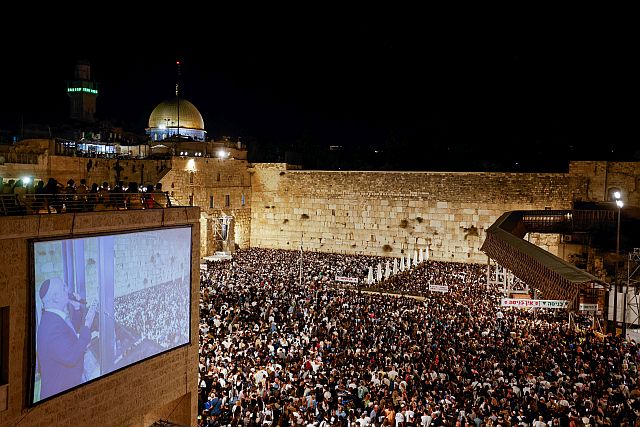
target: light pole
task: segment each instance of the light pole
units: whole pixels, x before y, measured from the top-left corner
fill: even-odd
[[[617,321],[618,299],[618,275],[620,244],[620,226],[621,208],[625,205],[621,199],[621,195],[620,191],[615,191],[613,194],[618,211],[617,220],[616,247],[616,252],[614,274],[614,281],[615,285],[614,292],[614,309],[613,315],[614,335],[617,335]],[[626,293],[624,298],[623,317],[622,322],[623,324],[623,337],[626,332]]]

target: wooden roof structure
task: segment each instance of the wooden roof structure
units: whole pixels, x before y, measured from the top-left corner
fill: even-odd
[[[511,211],[503,214],[487,231],[487,236],[481,250],[501,265],[511,271],[519,278],[531,286],[541,291],[545,299],[569,300],[569,309],[576,309],[579,302],[580,291],[597,288],[609,289],[607,283],[522,238],[529,232],[523,219],[529,211]]]

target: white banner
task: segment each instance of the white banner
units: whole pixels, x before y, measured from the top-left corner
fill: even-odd
[[[580,303],[579,308],[580,311],[589,311],[593,312],[598,311],[598,304]]]
[[[440,292],[447,293],[448,291],[448,285],[435,285],[429,284],[429,291]]]
[[[357,284],[358,282],[358,278],[348,277],[336,276],[335,279],[336,281],[341,282],[353,283]]]
[[[568,301],[564,300],[540,300],[524,299],[520,299],[502,298],[501,301],[501,306],[505,307],[524,308],[538,308],[559,309],[568,308]]]

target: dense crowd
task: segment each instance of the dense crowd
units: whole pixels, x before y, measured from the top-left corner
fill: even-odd
[[[86,179],[81,179],[79,184],[72,179],[68,180],[66,186],[53,178],[49,178],[46,183],[42,179],[35,182],[31,179],[26,180],[20,179],[16,180],[10,179],[5,183],[0,180],[0,215],[19,215],[43,213],[81,212],[92,211],[127,209],[165,208],[170,206],[170,200],[167,193],[162,191],[162,183],[143,185],[131,181],[127,186],[122,180],[112,186],[106,181],[101,184],[95,183],[88,185]]]
[[[157,343],[165,349],[187,342],[188,338],[183,332],[189,330],[188,308],[189,304],[189,293],[188,284],[182,284],[181,280],[167,282],[159,285],[142,289],[117,298],[114,302],[115,319],[118,324],[127,328],[138,335],[138,337],[148,339]]]
[[[429,295],[429,285],[445,285],[452,289],[456,295],[464,296],[468,293],[482,292],[486,290],[486,265],[469,263],[465,264],[453,262],[427,260],[416,266],[391,276],[383,281],[375,284],[371,289],[414,295]]]
[[[343,275],[346,268],[362,274],[375,259],[304,252],[303,279],[299,284],[300,252],[251,249],[238,251],[231,261],[212,263],[201,273],[199,395],[200,425],[263,426],[397,426],[552,426],[637,425],[640,391],[637,368],[639,356],[638,345],[592,332],[583,318],[582,327],[569,329],[567,319],[552,312],[500,310],[498,290],[487,288],[483,265],[429,262],[389,279],[378,288],[423,295],[412,297],[342,288],[324,276]],[[424,292],[429,282],[449,285],[448,293]]]

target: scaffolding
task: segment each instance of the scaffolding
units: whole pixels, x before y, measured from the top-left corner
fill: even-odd
[[[219,216],[211,216],[207,218],[206,225],[206,231],[209,236],[207,239],[207,251],[209,254],[220,253],[228,254],[233,253],[235,244],[233,228],[234,226],[234,218],[223,213]]]
[[[626,333],[626,328],[628,324],[631,328],[640,326],[640,248],[634,248],[633,251],[628,254],[627,267],[627,276],[626,289],[624,295],[624,301],[623,305],[624,309],[623,318],[623,324]]]
[[[514,294],[518,294],[529,295],[530,289],[527,283],[526,283],[513,274],[510,270],[496,262],[492,266],[492,259],[487,256],[487,287],[490,288],[499,289],[505,297],[509,297]]]

